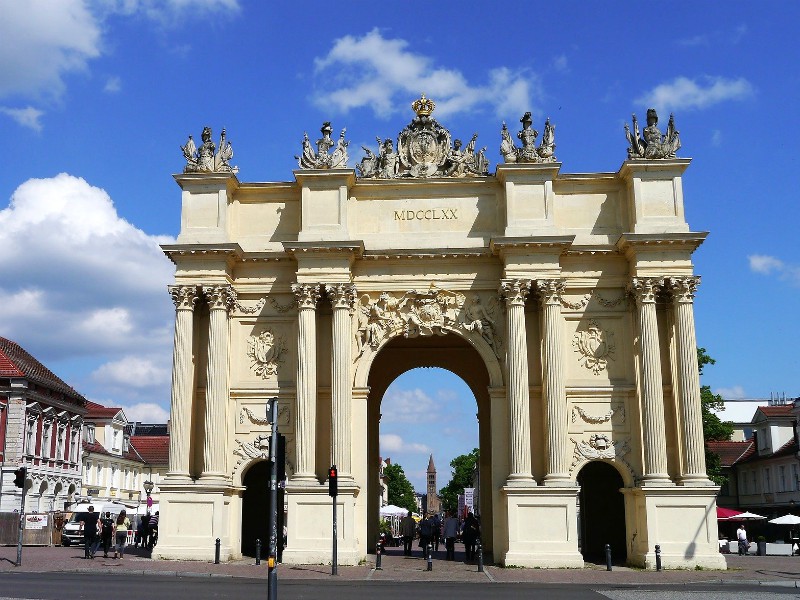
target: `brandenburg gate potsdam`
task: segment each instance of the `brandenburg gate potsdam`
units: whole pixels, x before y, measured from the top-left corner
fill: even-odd
[[[161,532],[156,557],[210,559],[220,537],[222,559],[240,557],[265,516],[259,471],[268,455],[267,399],[279,398],[279,431],[286,436],[286,563],[323,563],[331,561],[331,503],[325,483],[329,464],[339,466],[339,562],[356,565],[374,547],[378,529],[380,404],[387,387],[398,376],[415,367],[437,366],[459,375],[474,393],[479,426],[481,518],[484,548],[498,564],[535,567],[580,567],[607,543],[630,564],[653,568],[658,543],[665,567],[726,567],[717,545],[715,486],[706,476],[693,304],[700,278],[693,273],[692,255],[708,234],[692,231],[685,220],[682,175],[691,160],[675,157],[681,143],[671,117],[663,134],[652,108],[641,131],[635,117],[616,172],[565,174],[555,156],[555,127],[547,120],[540,137],[527,112],[516,135],[501,125],[499,163],[491,174],[486,149],[457,139],[433,117],[434,103],[423,97],[413,103],[414,117],[395,139],[379,140],[354,169],[348,167],[348,141],[326,122],[316,143],[305,136],[293,182],[240,183],[225,131],[215,144],[209,127],[183,147],[186,166],[175,178],[182,190],[181,230],[176,243],[162,247],[176,266],[175,284],[169,288],[176,307],[172,390],[169,476],[161,487]]]

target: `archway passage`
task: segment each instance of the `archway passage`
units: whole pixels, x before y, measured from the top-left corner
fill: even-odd
[[[262,556],[266,556],[266,549],[268,545],[269,533],[268,520],[270,505],[269,483],[270,467],[271,462],[261,461],[252,465],[247,471],[243,479],[243,485],[245,489],[242,496],[242,514],[241,551],[244,556],[256,556],[256,540],[260,538],[262,545]]]
[[[624,498],[620,490],[624,485],[622,477],[614,467],[602,461],[592,461],[583,467],[578,474],[577,481],[580,486],[579,501],[579,511],[581,542],[581,551],[586,561],[601,562],[605,561],[605,545],[610,544],[614,562],[624,564],[627,560],[627,553]]]

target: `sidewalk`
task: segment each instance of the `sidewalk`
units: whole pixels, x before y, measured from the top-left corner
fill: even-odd
[[[366,564],[359,566],[339,566],[337,580],[402,581],[454,581],[490,584],[494,582],[563,583],[599,585],[721,584],[759,583],[800,588],[800,557],[770,556],[766,557],[726,555],[729,567],[728,571],[691,570],[653,572],[619,566],[609,573],[604,566],[589,564],[583,569],[540,569],[504,568],[486,565],[483,573],[478,572],[476,564],[464,564],[463,553],[457,553],[455,562],[445,562],[443,549],[435,556],[432,571],[426,571],[427,564],[416,549],[414,557],[403,557],[401,548],[388,548],[382,559],[382,570],[374,570],[375,557],[370,555]],[[216,565],[210,562],[151,560],[146,550],[130,548],[123,560],[103,559],[102,552],[93,560],[83,560],[83,549],[78,547],[23,547],[23,566],[15,567],[16,547],[0,547],[0,574],[14,572],[121,572],[159,576],[194,576],[267,578],[266,562],[256,567],[253,558]],[[330,565],[310,565],[302,566],[280,565],[278,571],[279,580],[317,579],[333,581]]]

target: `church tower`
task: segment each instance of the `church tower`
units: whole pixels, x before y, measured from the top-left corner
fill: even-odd
[[[432,455],[431,453],[427,470],[427,513],[440,513],[440,501],[437,493],[436,470]]]

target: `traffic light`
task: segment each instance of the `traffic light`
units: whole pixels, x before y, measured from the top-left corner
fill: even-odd
[[[24,488],[27,471],[26,467],[21,467],[14,471],[15,478],[14,479],[15,486],[19,488]]]
[[[330,467],[329,472],[329,496],[334,497],[338,496],[338,473],[336,465]]]

